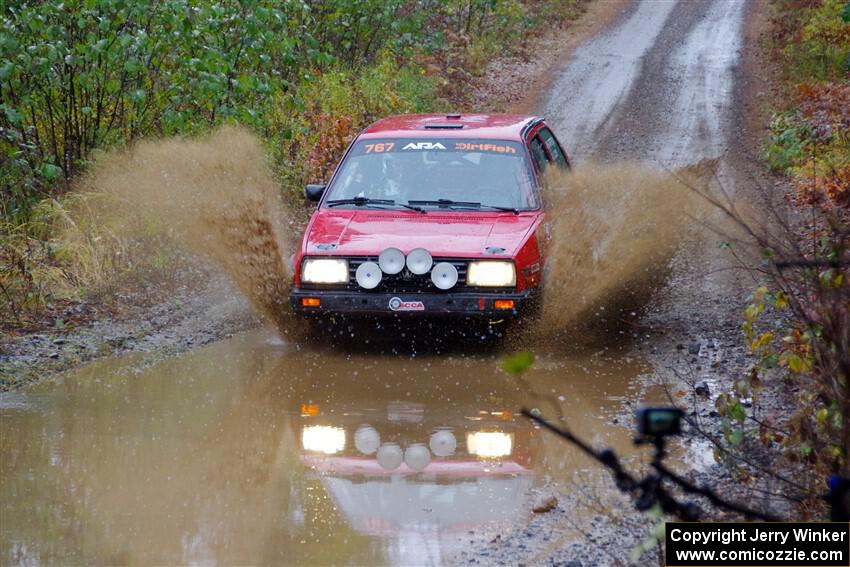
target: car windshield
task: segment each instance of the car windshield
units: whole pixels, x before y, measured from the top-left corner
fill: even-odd
[[[368,207],[391,208],[411,203],[421,208],[466,209],[482,208],[517,210],[538,208],[537,196],[521,143],[512,141],[486,140],[432,139],[406,139],[360,140],[349,152],[328,190],[325,205],[346,208]]]

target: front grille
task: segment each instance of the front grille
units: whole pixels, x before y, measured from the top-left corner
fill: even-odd
[[[356,283],[356,271],[361,264],[368,261],[378,263],[378,256],[371,256],[367,257],[349,257],[349,280],[347,284],[333,285],[302,284],[303,289],[339,290],[381,293],[436,293],[466,291],[471,291],[475,288],[466,287],[466,280],[468,264],[472,260],[452,258],[433,258],[434,265],[440,262],[448,262],[454,265],[458,272],[458,283],[449,290],[442,290],[433,285],[430,273],[419,275],[412,274],[406,267],[400,273],[393,275],[383,274],[380,284],[372,290],[365,290]]]

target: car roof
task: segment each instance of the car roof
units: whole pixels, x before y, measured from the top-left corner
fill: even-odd
[[[414,137],[419,138],[469,138],[503,140],[522,140],[522,135],[528,126],[542,119],[534,116],[507,114],[407,114],[387,117],[373,123],[361,133],[360,138]]]

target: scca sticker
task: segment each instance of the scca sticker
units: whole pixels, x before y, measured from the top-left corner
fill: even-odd
[[[420,142],[413,142],[409,143],[403,147],[403,150],[446,150],[446,147],[442,144],[438,142],[427,142],[424,141]]]
[[[393,311],[425,311],[425,304],[421,301],[404,301],[397,297],[393,297],[389,302],[389,309]]]

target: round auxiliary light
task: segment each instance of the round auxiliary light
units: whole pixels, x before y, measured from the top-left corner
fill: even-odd
[[[431,273],[431,280],[436,287],[442,290],[448,290],[455,286],[458,280],[458,272],[455,266],[448,262],[440,262],[435,265]]]
[[[405,450],[404,457],[404,461],[409,468],[417,472],[425,469],[431,461],[431,454],[428,448],[423,443],[417,443],[410,446]]]
[[[378,286],[382,278],[381,268],[375,262],[364,262],[356,269],[356,281],[363,289],[373,289]]]
[[[446,457],[451,455],[455,452],[457,445],[457,441],[455,436],[450,430],[438,430],[431,435],[429,442],[429,446],[434,455],[441,457]]]
[[[384,443],[377,451],[377,461],[380,466],[386,470],[393,470],[399,467],[403,460],[403,452],[397,443]]]
[[[385,273],[389,275],[397,274],[402,271],[405,266],[405,257],[402,251],[396,248],[388,248],[380,253],[378,261],[381,270]]]
[[[367,455],[374,454],[380,445],[380,435],[374,428],[368,425],[363,425],[355,431],[354,440],[355,446],[360,453]]]
[[[417,248],[410,251],[407,256],[406,263],[407,267],[413,274],[420,275],[427,273],[431,268],[433,264],[433,260],[431,254],[423,248]]]

